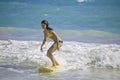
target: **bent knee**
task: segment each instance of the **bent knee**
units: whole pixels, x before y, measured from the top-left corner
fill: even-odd
[[[53,55],[51,53],[47,53],[47,57],[51,57]]]

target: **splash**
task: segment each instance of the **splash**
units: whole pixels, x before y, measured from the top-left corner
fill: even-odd
[[[120,45],[114,44],[107,44],[89,43],[85,43],[69,41],[70,42],[64,42],[64,43],[60,51],[56,51],[54,54],[54,55],[59,62],[63,67],[65,69],[69,70],[74,69],[72,70],[76,69],[93,68],[120,68]],[[40,48],[41,42],[35,41],[21,41],[9,40],[7,41],[0,41],[0,64],[3,65],[12,65],[37,66],[50,66],[51,64],[50,60],[46,57],[46,53],[48,49],[52,44],[52,42],[50,42],[46,43],[46,47],[44,49],[44,53],[42,53],[40,52]],[[0,67],[2,67],[1,65]]]

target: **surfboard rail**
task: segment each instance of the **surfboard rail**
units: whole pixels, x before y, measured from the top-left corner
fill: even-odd
[[[52,67],[40,67],[39,69],[39,73],[44,73],[56,71],[59,69],[59,66],[56,66]]]

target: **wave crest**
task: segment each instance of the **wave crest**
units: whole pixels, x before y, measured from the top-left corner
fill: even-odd
[[[89,2],[93,0],[77,0],[77,2],[81,3],[85,2]]]
[[[59,62],[64,66],[67,66],[64,68],[71,69],[81,69],[91,67],[96,68],[100,67],[105,68],[120,68],[120,45],[114,44],[105,44],[87,43],[75,42],[71,41],[73,42],[64,42],[64,43],[60,51],[57,52],[56,51],[54,55]],[[46,53],[48,49],[52,44],[52,42],[50,42],[46,43],[46,48],[44,49],[44,53],[41,53],[39,47],[40,49],[41,42],[35,41],[20,41],[11,40],[7,41],[0,41],[0,60],[1,64],[5,64],[7,65],[11,64],[22,65],[20,64],[29,65],[33,66],[38,65],[43,66],[47,65],[51,65],[50,60],[46,57]]]

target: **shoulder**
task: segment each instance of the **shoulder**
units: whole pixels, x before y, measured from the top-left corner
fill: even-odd
[[[47,30],[47,32],[52,33],[56,32],[53,30]]]
[[[46,33],[44,34],[50,33],[54,33],[56,31],[52,30],[46,30],[42,32]]]
[[[57,33],[53,30],[52,29],[51,33],[57,36]]]
[[[57,33],[53,30],[50,30],[51,33]]]

